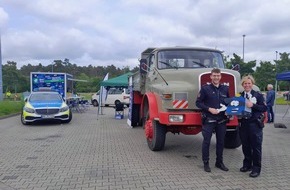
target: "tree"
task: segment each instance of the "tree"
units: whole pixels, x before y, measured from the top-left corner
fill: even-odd
[[[73,82],[75,83],[75,91],[78,92],[89,92],[91,88],[92,85],[90,84],[90,80],[88,76],[84,73],[81,73],[77,78],[80,80],[85,80],[83,81],[77,81]]]
[[[286,72],[286,71],[290,71],[290,61],[289,56],[290,54],[285,52],[283,53],[279,53],[280,57],[280,59],[278,60],[273,61],[277,64],[276,65],[277,73]]]
[[[230,61],[227,61],[227,58],[225,58],[224,57],[225,61],[226,68],[230,69],[234,69],[234,67],[238,67],[239,65],[239,71],[241,76],[243,76],[247,74],[253,74],[254,72],[254,68],[256,65],[256,61],[251,61],[247,63],[243,62],[243,59],[242,61],[241,57],[234,53],[233,56],[235,58],[231,58]]]
[[[256,85],[261,89],[259,90],[265,91],[267,86],[267,84],[275,84],[275,75],[276,77],[275,69],[275,65],[271,64],[271,62],[262,62],[261,60],[260,65],[260,66],[256,68],[256,72],[253,75],[256,80]]]
[[[289,56],[290,54],[285,52],[283,53],[279,53],[280,59],[274,61],[276,65],[275,68],[278,71],[275,73],[280,73],[290,71],[290,61]],[[289,90],[290,88],[290,83],[287,81],[279,81],[279,89],[282,90]]]
[[[10,92],[17,93],[27,91],[29,88],[29,81],[25,76],[24,77],[18,69],[17,71],[17,63],[12,61],[8,61],[6,65],[3,65],[2,70],[3,76],[3,89],[5,90],[9,90]]]

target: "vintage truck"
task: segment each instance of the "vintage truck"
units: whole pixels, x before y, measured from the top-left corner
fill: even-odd
[[[240,73],[234,70],[225,69],[222,52],[215,49],[187,47],[165,47],[161,48],[149,48],[143,51],[139,60],[140,64],[140,70],[129,78],[130,100],[128,124],[133,127],[142,125],[145,131],[145,134],[149,148],[154,151],[158,151],[164,149],[167,131],[176,134],[182,133],[188,135],[195,135],[201,132],[202,127],[201,114],[201,110],[196,107],[195,102],[201,86],[211,81],[210,74],[212,68],[220,68],[222,72],[222,77],[221,82],[229,86],[229,90],[230,96],[234,96],[238,91],[238,87],[240,84]],[[236,117],[231,117],[230,121],[227,125],[227,131],[225,141],[225,148],[237,148],[241,144],[238,133],[238,121]]]

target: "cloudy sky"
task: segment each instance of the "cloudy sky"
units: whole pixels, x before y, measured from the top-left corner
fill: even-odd
[[[245,43],[244,57],[246,61],[256,60],[261,61],[273,61],[276,57],[276,51],[290,53],[290,0],[162,0],[26,0],[0,0],[0,27],[2,46],[2,63],[5,64],[9,61],[16,61],[18,67],[29,63],[33,65],[40,63],[47,65],[51,64],[53,60],[58,59],[63,60],[67,57],[71,63],[83,66],[91,65],[98,66],[114,65],[120,68],[127,66],[134,67],[138,65],[138,59],[142,51],[148,47],[171,46],[191,46],[215,48],[222,50],[226,56],[232,57],[233,53],[243,56],[243,38]]]

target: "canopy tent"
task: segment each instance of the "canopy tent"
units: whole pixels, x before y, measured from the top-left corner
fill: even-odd
[[[101,88],[100,89],[99,103],[98,110],[98,116],[100,112],[102,113],[101,105],[102,103],[106,98],[105,99],[102,97],[107,97],[107,90],[112,87],[123,88],[128,88],[129,84],[129,76],[133,74],[130,72],[127,73],[114,78],[106,80],[103,80],[100,84]]]
[[[276,80],[279,81],[290,81],[290,72],[282,72],[284,73],[280,73],[276,75]]]
[[[101,82],[100,85],[100,86],[109,87],[128,87],[129,84],[128,81],[129,76],[133,74],[130,72],[127,73],[114,78],[107,80]]]
[[[276,74],[276,79],[275,92],[277,92],[278,81],[290,81],[290,72],[289,71],[285,72]],[[278,123],[274,123],[274,127],[277,128],[288,128],[284,125],[286,124]],[[288,107],[283,117],[281,118],[284,118],[288,112],[289,108],[290,105],[288,103]],[[275,102],[275,114],[276,112],[276,100]]]

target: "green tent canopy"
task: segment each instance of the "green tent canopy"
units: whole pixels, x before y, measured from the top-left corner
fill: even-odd
[[[110,87],[128,87],[129,84],[128,81],[129,76],[133,74],[130,72],[127,73],[114,78],[107,80],[101,82],[100,84],[101,86]]]

